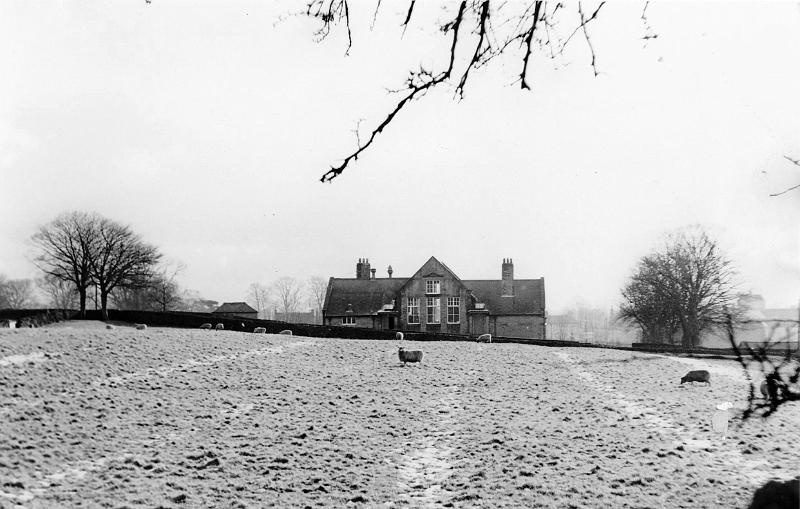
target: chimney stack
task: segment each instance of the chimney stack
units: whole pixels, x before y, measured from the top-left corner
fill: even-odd
[[[393,270],[391,265],[389,265],[387,270],[389,278],[391,279],[392,278]]]
[[[503,259],[501,277],[502,275],[501,286],[501,296],[514,296],[513,285],[513,260],[510,258],[506,259]]]
[[[373,280],[376,279],[376,273],[377,269],[373,268],[371,270],[370,268],[371,274],[370,280],[371,279]]]

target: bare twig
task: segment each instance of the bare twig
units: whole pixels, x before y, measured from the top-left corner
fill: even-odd
[[[782,195],[796,189],[800,189],[800,184],[788,188],[783,191],[777,193],[773,193],[768,196],[773,197]],[[794,159],[788,156],[783,157],[792,163],[797,166],[800,166],[800,160]]]
[[[468,63],[459,83],[456,88],[456,92],[463,100],[464,87],[466,83],[470,69],[480,61],[481,49],[484,43],[486,32],[486,24],[489,14],[489,0],[484,0],[481,9],[479,23],[479,40],[477,44],[473,55]]]
[[[523,67],[520,75],[521,87],[523,89],[531,90],[528,84],[526,79],[528,64],[531,53],[531,45],[536,28],[542,3],[542,1],[536,1],[535,6],[532,23],[530,28],[527,32],[525,40],[526,51],[523,60]]]
[[[411,19],[412,15],[415,5],[415,0],[411,0],[409,4],[409,6],[405,19],[401,25],[403,28],[403,34],[405,34],[405,30],[406,30]]]
[[[329,182],[343,171],[352,160],[356,160],[361,153],[372,144],[375,139],[403,108],[408,102],[425,93],[430,89],[448,79],[454,66],[460,24],[461,24],[466,6],[466,0],[462,0],[457,14],[453,22],[448,25],[453,32],[453,38],[450,53],[450,62],[446,70],[435,76],[424,70],[412,75],[408,81],[408,87],[409,93],[397,103],[395,107],[387,116],[372,132],[366,143],[344,159],[341,165],[332,168],[321,177],[320,182]],[[422,77],[421,83],[416,79]]]

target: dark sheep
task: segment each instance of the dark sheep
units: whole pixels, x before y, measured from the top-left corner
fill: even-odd
[[[791,480],[783,481],[771,480],[759,488],[754,494],[748,509],[797,509],[800,505],[800,477]]]
[[[709,371],[705,370],[694,370],[689,372],[681,378],[680,384],[688,382],[704,382],[710,385],[710,375]]]
[[[423,352],[420,350],[406,350],[401,346],[398,351],[398,355],[399,359],[404,365],[409,362],[414,362],[421,363],[423,358]]]

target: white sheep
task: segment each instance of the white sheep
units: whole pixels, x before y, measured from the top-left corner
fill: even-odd
[[[477,342],[491,343],[492,342],[492,338],[491,334],[486,333],[488,334],[483,334],[479,336],[478,335]]]
[[[257,327],[252,331],[255,333],[266,333],[266,328],[264,327]]]
[[[423,352],[420,350],[405,350],[404,347],[399,347],[398,354],[399,359],[404,365],[409,362],[414,362],[421,363],[423,358]]]
[[[224,324],[220,323],[217,323],[214,328],[216,329],[214,330],[224,330]]]
[[[205,330],[209,330],[213,327],[211,323],[202,323],[199,328]]]
[[[403,332],[397,331],[395,337],[396,335],[396,340],[402,341],[404,340],[404,336]]]
[[[293,335],[291,330],[283,330],[279,332],[279,334],[284,335]]]
[[[147,325],[145,324],[135,324],[136,331],[137,330],[145,330],[147,329]]]

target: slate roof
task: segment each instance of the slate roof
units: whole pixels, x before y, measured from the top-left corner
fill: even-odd
[[[211,313],[258,313],[258,311],[250,306],[244,302],[234,302],[230,303],[224,303]]]
[[[518,314],[544,313],[545,306],[544,279],[513,279],[513,297],[502,297],[502,280],[461,280],[468,290],[472,290],[477,302],[484,302],[491,315]]]
[[[337,316],[346,314],[348,305],[352,305],[352,315],[371,315],[381,309],[384,304],[390,304],[396,297],[398,291],[406,282],[409,278],[384,278],[368,279],[330,278],[324,306],[324,311],[327,316]]]

